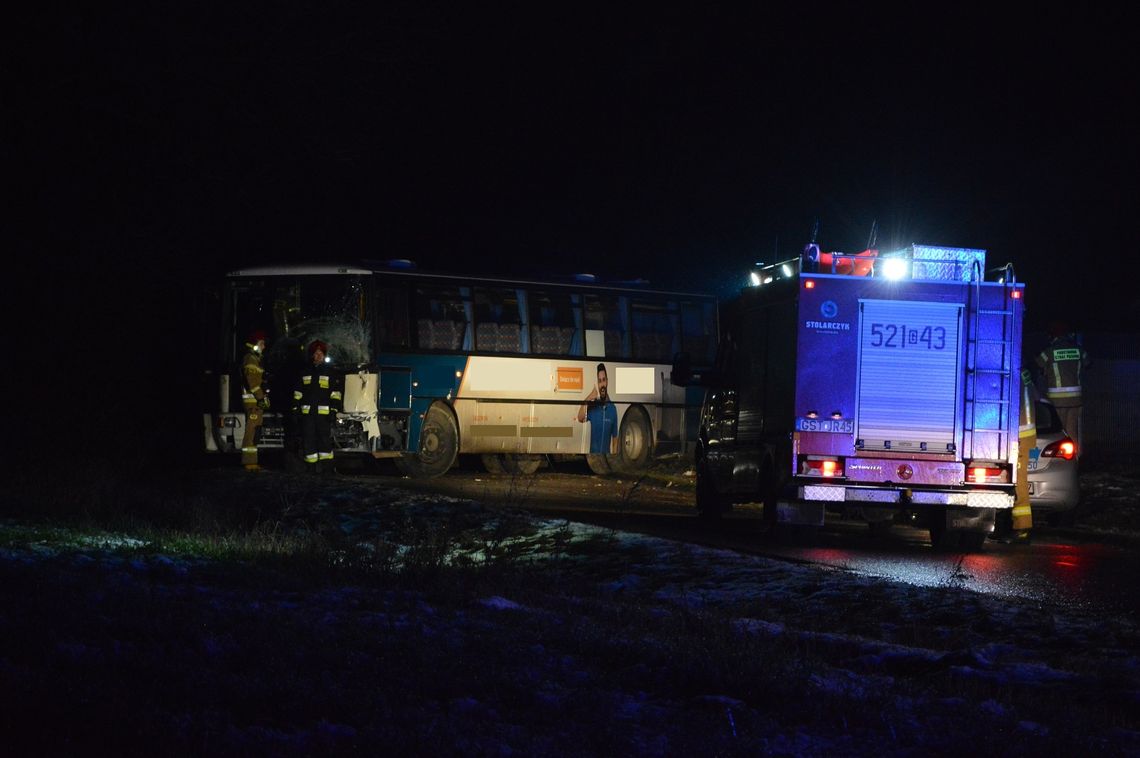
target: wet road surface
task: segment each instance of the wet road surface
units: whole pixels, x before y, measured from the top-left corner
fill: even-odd
[[[1140,546],[1102,543],[1078,530],[1036,529],[1032,545],[1008,545],[989,540],[981,553],[937,552],[930,547],[927,530],[897,524],[886,537],[874,538],[864,523],[837,519],[830,514],[824,527],[803,540],[772,535],[762,521],[760,505],[742,505],[718,522],[709,525],[695,516],[692,484],[678,476],[632,479],[599,477],[567,467],[530,476],[494,475],[460,467],[435,480],[409,480],[390,474],[379,477],[394,485],[422,492],[440,493],[525,510],[541,517],[570,520],[784,560],[830,567],[922,586],[956,586],[998,596],[1015,596],[1061,607],[1140,617],[1140,591],[1135,578],[1140,577]]]

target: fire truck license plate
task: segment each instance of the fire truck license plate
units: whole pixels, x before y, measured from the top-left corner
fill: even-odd
[[[849,419],[811,418],[801,417],[796,419],[796,431],[807,432],[825,432],[853,434],[854,430],[853,420]]]

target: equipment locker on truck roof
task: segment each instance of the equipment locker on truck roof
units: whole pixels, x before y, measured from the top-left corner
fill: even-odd
[[[856,254],[826,253],[811,243],[798,258],[753,270],[750,285],[724,307],[715,369],[694,375],[682,353],[674,363],[674,383],[707,387],[696,450],[697,506],[702,516],[717,517],[737,502],[763,502],[765,519],[772,525],[821,526],[826,510],[865,519],[877,533],[901,518],[927,525],[936,548],[980,549],[994,525],[996,511],[1013,507],[1018,437],[1018,400],[1024,285],[1017,283],[1011,266],[1003,268],[1000,281],[985,281],[985,250],[915,245],[887,254],[871,249]]]

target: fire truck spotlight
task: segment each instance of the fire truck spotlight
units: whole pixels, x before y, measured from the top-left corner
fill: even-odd
[[[908,265],[906,260],[899,258],[888,258],[883,261],[883,275],[890,280],[900,280],[907,276]]]

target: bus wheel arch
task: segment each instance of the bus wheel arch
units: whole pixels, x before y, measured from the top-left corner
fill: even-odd
[[[396,459],[397,466],[404,475],[416,478],[430,478],[442,475],[455,463],[459,449],[459,435],[457,418],[450,405],[442,401],[436,401],[427,410],[420,430],[419,449],[417,453],[406,453]]]

